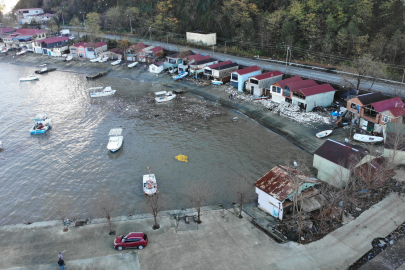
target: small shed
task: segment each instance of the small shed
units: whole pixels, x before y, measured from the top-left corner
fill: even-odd
[[[266,93],[267,92],[271,90],[272,101],[280,103],[285,101],[285,97],[283,95],[283,90],[285,86],[289,83],[304,80],[299,76],[295,76],[290,78],[279,81],[274,83],[266,89]]]
[[[203,74],[205,65],[206,66],[218,63],[218,60],[213,58],[208,58],[202,60],[196,61],[190,64],[190,74],[194,74],[194,76],[204,75]]]
[[[186,32],[186,36],[188,44],[189,43],[195,43],[203,45],[211,46],[216,44],[216,33],[212,33],[201,31],[194,31],[190,32]]]
[[[156,62],[149,65],[149,71],[152,73],[161,73],[164,69],[164,62],[162,61],[158,61],[160,62]]]
[[[239,92],[243,92],[245,82],[247,81],[249,77],[256,75],[258,75],[262,73],[262,69],[256,65],[257,66],[254,66],[238,70],[235,71],[231,73],[231,77],[230,82],[231,80],[231,86],[236,87],[237,87]]]
[[[113,60],[118,59],[122,59],[123,57],[123,50],[118,48],[114,48],[105,52],[99,53],[99,57],[108,57],[108,58]]]
[[[274,83],[278,81],[282,80],[283,73],[282,73],[278,71],[271,71],[273,72],[269,72],[249,77],[248,81],[246,83],[246,90],[251,94],[257,96],[261,96],[265,94],[265,88],[268,87]]]
[[[313,192],[307,192],[316,184],[321,183],[316,179],[311,177],[295,169],[284,166],[276,166],[266,174],[254,183],[256,193],[258,194],[258,203],[260,209],[281,220],[283,219],[284,210],[293,204],[293,199],[295,195],[300,196],[305,191],[307,195],[315,195],[317,194],[316,190],[310,190]],[[299,187],[294,184],[298,181],[302,183]],[[298,192],[298,194],[294,193]]]
[[[321,106],[326,107],[332,105],[334,99],[334,95],[336,91],[331,85],[327,84],[322,84],[324,85],[319,85],[298,90],[293,92],[292,104],[297,105],[303,108],[308,112],[312,111],[314,107]]]
[[[239,65],[238,64],[231,61],[226,61],[224,62],[219,63],[212,65],[206,66],[204,69],[204,73],[206,76],[210,76],[214,78],[215,79],[222,81],[224,83],[229,82],[231,77],[231,73],[239,69]]]

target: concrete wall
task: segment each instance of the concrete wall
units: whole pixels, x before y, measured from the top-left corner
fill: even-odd
[[[186,32],[186,34],[187,42],[192,43],[202,43],[209,46],[211,45],[215,45],[216,43],[216,33],[203,34],[199,33],[190,32]]]
[[[314,167],[318,169],[318,172],[317,177],[319,180],[324,181],[336,187],[343,187],[348,180],[350,176],[350,172],[349,170],[321,157],[317,155],[314,155],[313,164]],[[338,176],[341,173],[342,177]],[[342,182],[336,182],[338,181],[344,181]]]
[[[283,214],[282,203],[277,200],[256,187],[254,191],[258,194],[258,198],[259,208],[273,216],[282,220]],[[279,210],[279,206],[280,204],[280,208]]]

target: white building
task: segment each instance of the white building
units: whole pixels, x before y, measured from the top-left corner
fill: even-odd
[[[269,86],[278,81],[282,80],[283,73],[282,73],[278,71],[271,71],[273,72],[269,72],[249,77],[248,81],[246,83],[246,90],[251,94],[257,96],[267,95],[268,93],[265,92],[265,88],[269,87]]]
[[[149,71],[152,73],[161,73],[164,69],[164,61],[159,61],[161,62],[156,62],[149,65]]]
[[[19,9],[14,11],[15,16],[16,14],[17,21],[21,24],[23,23],[22,20],[27,18],[30,16],[32,16],[42,14],[44,13],[44,10],[41,8],[30,8],[26,9]]]
[[[336,91],[331,85],[327,84],[322,84],[324,85],[319,85],[311,87],[300,89],[292,93],[292,104],[297,105],[303,108],[308,112],[312,111],[314,107],[320,106],[325,107],[332,105],[334,99],[334,95]]]
[[[46,31],[37,29],[21,28],[15,31],[8,36],[4,37],[3,41],[8,48],[19,48],[23,47],[28,48],[33,48],[33,43],[36,41],[42,40],[46,38]]]
[[[302,79],[300,76],[296,76],[290,78],[279,81],[278,81],[274,83],[266,89],[266,93],[267,91],[271,92],[271,97],[272,101],[280,103],[285,101],[285,97],[283,95],[283,91],[285,86],[289,83],[298,81],[302,81]]]
[[[195,31],[191,32],[186,32],[186,36],[188,44],[189,43],[195,43],[209,46],[217,44],[216,43],[216,33],[211,33],[200,31]]]

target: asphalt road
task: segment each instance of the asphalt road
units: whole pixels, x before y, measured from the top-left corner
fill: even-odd
[[[343,74],[330,73],[318,70],[306,68],[291,66],[286,67],[286,64],[270,62],[265,60],[250,59],[243,57],[221,53],[214,52],[211,50],[207,50],[189,47],[187,47],[196,53],[207,54],[221,61],[231,60],[245,66],[250,66],[257,65],[266,70],[277,70],[283,73],[302,77],[339,85],[346,85]],[[393,94],[398,95],[399,92],[405,93],[405,84],[399,83],[394,84],[383,82],[375,82],[370,90],[379,91],[388,94]],[[185,46],[155,41],[153,41],[153,45],[160,46],[169,51],[179,51],[186,48]],[[115,39],[128,38],[131,42],[142,41],[140,42],[150,43],[150,41],[146,39],[133,38],[129,38],[125,36],[122,37],[118,35],[100,34],[100,38]],[[370,87],[370,83],[364,83],[361,88],[367,91]],[[77,32],[71,32],[76,35],[77,35]]]

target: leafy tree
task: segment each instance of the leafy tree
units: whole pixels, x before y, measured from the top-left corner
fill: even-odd
[[[82,24],[78,18],[79,17],[75,16],[71,19],[70,24],[71,26],[76,28],[76,30],[78,33],[78,38],[80,38],[80,31]]]
[[[117,47],[123,50],[123,56],[126,63],[127,63],[127,58],[126,56],[128,47],[130,46],[130,41],[127,39],[123,40],[121,40],[117,41]]]
[[[91,39],[92,43],[94,39],[98,34],[100,30],[100,17],[98,13],[92,12],[93,13],[88,13],[86,16],[86,24],[85,26],[86,32],[90,34]]]
[[[108,9],[106,13],[106,19],[107,27],[110,29],[121,29],[122,23],[122,11],[120,7],[119,6],[115,6]]]
[[[134,7],[132,7],[127,9],[126,8],[124,15],[128,18],[131,31],[131,35],[133,33],[132,28],[132,23],[136,22],[137,18],[138,17],[140,12],[138,8]]]
[[[164,1],[160,2],[157,6],[158,14],[154,17],[154,21],[152,25],[152,27],[162,30],[167,31],[175,31],[177,28],[179,22],[177,18],[174,17],[173,12],[173,7],[174,7],[171,0],[167,0],[169,1]]]

